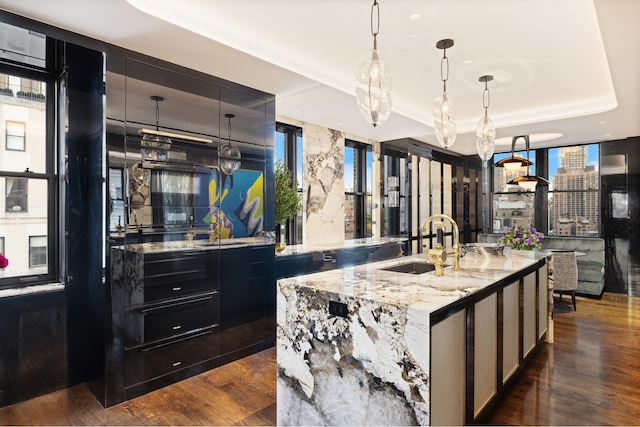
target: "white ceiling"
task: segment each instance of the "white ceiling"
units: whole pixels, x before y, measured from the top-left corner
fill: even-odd
[[[475,153],[475,126],[483,112],[481,75],[492,74],[490,114],[497,128],[497,137],[509,141],[512,135],[548,133],[562,134],[561,138],[533,143],[531,148],[618,139],[640,135],[640,7],[638,0],[380,0],[380,31],[377,49],[393,75],[393,114],[387,122],[373,129],[358,112],[355,100],[355,68],[358,57],[372,47],[370,15],[372,0],[181,0],[0,0],[2,9],[275,94],[277,115],[341,130],[354,135],[383,141],[410,137],[436,146],[431,115],[433,99],[441,93],[440,66],[442,52],[434,46],[439,39],[452,38],[456,44],[446,52],[451,66],[447,89],[456,109],[459,135],[452,151],[464,154]],[[496,151],[509,151],[510,144],[498,146]],[[409,19],[419,13],[420,19]]]

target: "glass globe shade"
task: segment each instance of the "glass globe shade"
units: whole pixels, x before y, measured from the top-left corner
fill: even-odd
[[[476,146],[479,157],[484,161],[490,160],[495,151],[495,128],[491,119],[486,114],[479,120],[476,133],[477,138],[476,141]]]
[[[455,114],[453,105],[444,91],[442,96],[435,99],[433,106],[434,128],[437,140],[442,147],[449,148],[454,144],[457,134],[457,126],[455,120]]]
[[[220,167],[221,171],[227,175],[233,175],[240,168],[241,162],[241,154],[238,148],[234,144],[228,143],[220,147],[219,155],[220,159]]]
[[[385,122],[389,117],[391,113],[392,99],[391,93],[392,85],[392,80],[391,75],[385,64],[380,58],[376,49],[372,49],[361,56],[357,64],[356,75],[356,96],[358,109],[365,119],[375,127]]]
[[[143,147],[150,147],[160,149],[168,150],[171,148],[172,142],[170,138],[166,136],[145,133],[142,138],[141,143]]]

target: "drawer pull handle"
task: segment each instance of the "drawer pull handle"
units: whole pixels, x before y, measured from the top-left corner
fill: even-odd
[[[180,361],[178,361],[174,363],[171,365],[174,367],[176,367],[182,364],[182,362]]]
[[[172,290],[175,291],[179,291],[183,288],[179,287],[173,287]]]
[[[182,306],[187,305],[192,305],[206,303],[213,299],[213,294],[218,293],[212,291],[210,295],[195,299],[191,298],[170,303],[166,304],[158,305],[147,308],[141,309],[140,313],[144,315],[151,313],[155,311],[161,311],[165,310],[169,308]]]
[[[177,330],[181,329],[181,325],[177,325],[172,327],[173,330]]]
[[[145,353],[154,350],[158,349],[178,343],[190,340],[196,338],[212,334],[214,331],[214,327],[210,327],[204,329],[197,333],[181,337],[177,339],[173,339],[169,341],[165,341],[159,342],[142,347],[138,350],[142,353]]]

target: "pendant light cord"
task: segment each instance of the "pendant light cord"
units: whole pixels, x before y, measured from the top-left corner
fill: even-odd
[[[490,93],[488,87],[488,79],[485,79],[485,88],[483,92],[483,106],[485,110],[485,117],[489,116],[488,115],[488,108],[490,104]]]
[[[446,48],[447,47],[443,48],[443,57],[441,60],[441,79],[443,82],[443,91],[446,92],[446,83],[448,79],[449,75],[449,63],[448,58],[446,55]]]
[[[374,0],[374,1],[371,7],[371,34],[373,37],[373,49],[377,51],[377,36],[379,32],[380,24],[380,18],[379,5],[377,1],[378,0]],[[376,20],[374,21],[374,11],[376,16]],[[375,21],[375,30],[374,27],[374,23]]]

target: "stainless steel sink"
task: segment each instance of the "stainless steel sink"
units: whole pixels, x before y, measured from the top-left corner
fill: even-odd
[[[435,270],[435,265],[431,263],[423,262],[418,262],[414,261],[389,267],[383,268],[380,270],[395,272],[410,274],[421,274],[429,272]]]

